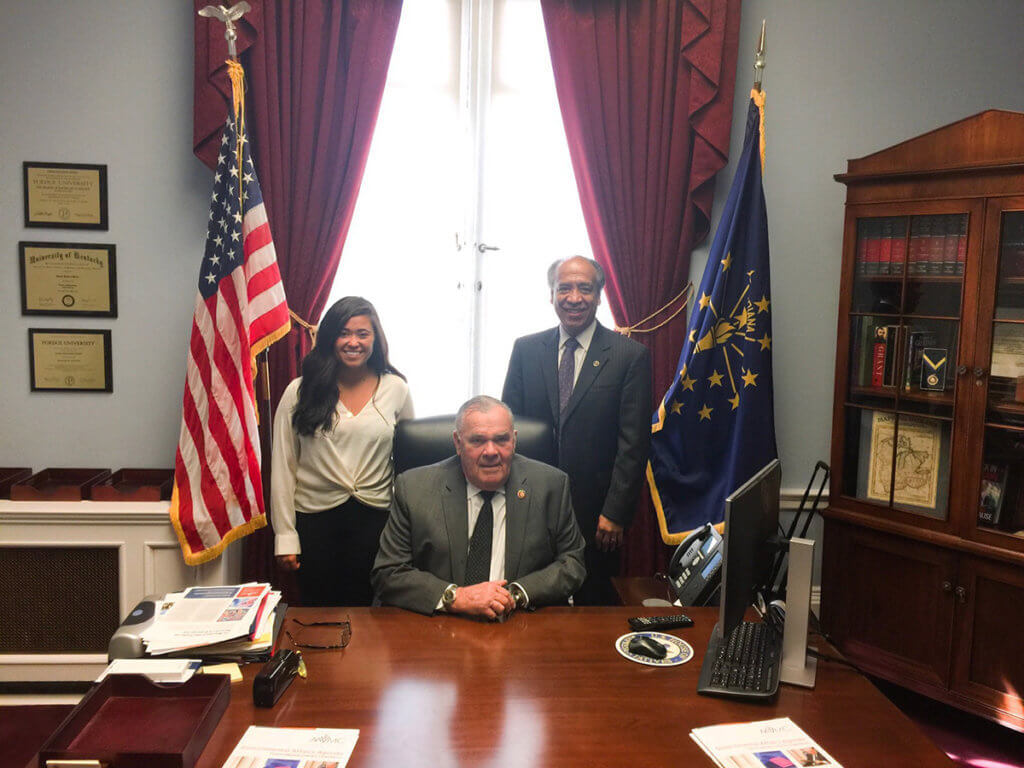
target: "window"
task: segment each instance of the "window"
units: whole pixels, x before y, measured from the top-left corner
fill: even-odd
[[[405,3],[364,179],[330,301],[351,294],[366,296],[379,309],[394,363],[408,377],[419,416],[451,412],[472,393],[499,395],[514,338],[556,324],[546,285],[546,268],[554,259],[574,254],[591,255],[557,102],[540,5],[530,0],[418,0]],[[598,318],[610,326],[609,310],[602,304]]]

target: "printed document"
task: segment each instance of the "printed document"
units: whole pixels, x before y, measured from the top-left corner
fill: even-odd
[[[806,767],[841,768],[839,764],[788,717],[773,720],[719,725],[693,729],[690,736],[720,768],[802,768]]]
[[[357,742],[360,731],[353,729],[303,728],[279,728],[250,726],[225,763],[222,768],[264,768],[268,766],[294,768],[343,768],[349,760]]]

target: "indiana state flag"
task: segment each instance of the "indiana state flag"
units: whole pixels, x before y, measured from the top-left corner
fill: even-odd
[[[679,543],[689,531],[707,522],[718,523],[724,519],[724,498],[777,455],[773,408],[771,302],[767,221],[762,182],[763,93],[754,91],[748,112],[743,150],[721,220],[713,242],[673,384],[669,388],[652,418],[652,449],[647,474],[663,540],[668,544]]]

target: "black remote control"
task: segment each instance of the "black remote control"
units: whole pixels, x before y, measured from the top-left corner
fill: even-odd
[[[634,631],[657,630],[672,629],[682,627],[688,627],[693,625],[693,620],[684,614],[673,614],[675,615],[633,617],[628,619],[628,623]]]

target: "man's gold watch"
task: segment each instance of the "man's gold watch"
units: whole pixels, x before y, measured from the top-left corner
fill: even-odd
[[[441,602],[442,607],[445,611],[450,610],[455,601],[458,588],[456,584],[452,583],[445,589],[442,595]]]
[[[528,604],[528,599],[526,594],[522,587],[514,581],[509,587],[509,591],[515,602],[516,608],[520,610],[526,609]]]

